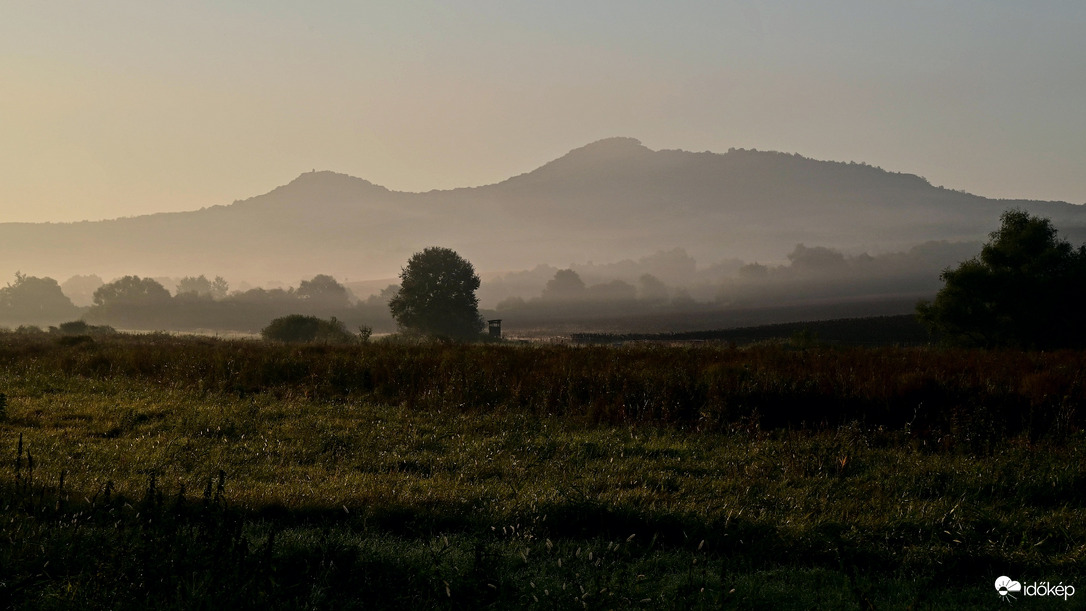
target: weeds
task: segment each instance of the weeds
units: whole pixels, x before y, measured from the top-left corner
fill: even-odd
[[[146,336],[108,338],[67,346],[13,333],[0,344],[0,367],[11,375],[30,374],[42,381],[73,376],[95,380],[140,379],[161,387],[248,396],[271,394],[277,397],[346,402],[361,400],[422,410],[511,411],[612,424],[647,423],[696,427],[702,431],[832,428],[856,421],[868,427],[907,428],[912,436],[982,451],[989,450],[1006,438],[1024,435],[1035,441],[1072,435],[1086,426],[1085,352],[991,352],[921,348],[816,348],[795,351],[781,346],[679,348],[643,347],[632,348],[423,345],[372,343],[353,346],[271,346],[257,342]]]
[[[0,606],[19,608],[634,608],[827,608],[976,606],[994,601],[991,581],[1004,574],[1081,583],[1086,552],[1086,441],[1081,430],[1081,354],[996,353],[922,350],[639,349],[419,346],[295,347],[158,337],[102,339],[70,346],[20,337],[0,346],[0,385],[8,399],[0,439]]]

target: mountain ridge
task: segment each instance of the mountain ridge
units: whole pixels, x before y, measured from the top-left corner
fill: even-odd
[[[84,274],[192,275],[201,273],[256,280],[289,280],[324,273],[355,278],[393,276],[412,253],[434,244],[455,248],[481,270],[528,269],[542,263],[558,265],[634,258],[676,247],[685,248],[704,265],[732,257],[750,261],[781,260],[797,242],[849,250],[873,248],[889,251],[932,240],[981,241],[998,226],[999,213],[1012,206],[1049,217],[1069,235],[1086,237],[1086,207],[1064,202],[996,200],[933,186],[923,177],[853,162],[821,161],[790,153],[737,149],[722,153],[649,149],[634,138],[617,137],[592,142],[527,172],[488,185],[422,192],[394,191],[361,178],[327,170],[307,172],[261,195],[196,210],[62,224],[0,223],[0,259],[27,273],[57,276]]]

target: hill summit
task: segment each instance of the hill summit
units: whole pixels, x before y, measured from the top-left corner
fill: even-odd
[[[820,161],[793,154],[737,149],[722,153],[652,150],[632,138],[611,138],[587,144],[531,171],[493,185],[422,193],[395,192],[354,176],[326,171],[307,172],[263,195],[198,211],[69,224],[0,224],[0,256],[14,270],[63,278],[73,274],[177,276],[203,273],[256,280],[279,279],[290,281],[322,272],[353,279],[393,277],[411,254],[433,244],[454,248],[483,271],[527,269],[542,263],[564,266],[575,263],[618,261],[680,246],[704,264],[734,258],[750,261],[779,261],[799,243],[847,250],[893,251],[931,240],[980,241],[998,226],[1000,212],[1015,206],[1052,219],[1070,240],[1086,234],[1086,207],[1057,202],[991,200],[933,186],[916,175],[890,172],[864,164]]]

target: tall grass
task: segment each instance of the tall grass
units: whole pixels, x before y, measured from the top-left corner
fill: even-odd
[[[630,348],[404,345],[292,347],[249,342],[145,336],[60,344],[48,337],[0,342],[0,390],[8,397],[0,428],[0,606],[22,608],[790,608],[989,608],[999,602],[992,584],[997,576],[1086,584],[1086,439],[1081,428],[1081,355],[970,352],[922,349]]]
[[[301,397],[331,401],[361,400],[416,409],[505,410],[597,422],[674,424],[712,431],[833,427],[857,421],[867,426],[906,429],[915,435],[979,449],[1022,434],[1033,440],[1056,438],[1081,430],[1086,421],[1086,352],[1037,353],[916,348],[818,348],[795,350],[782,345],[727,348],[500,346],[371,344],[358,346],[281,346],[249,341],[189,339],[153,335],[86,341],[74,345],[13,335],[0,344],[0,364],[6,371],[103,380],[134,377],[162,387],[241,396],[269,393],[282,398]]]

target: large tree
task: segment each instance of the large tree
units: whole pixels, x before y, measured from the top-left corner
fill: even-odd
[[[100,307],[129,306],[161,306],[170,302],[171,298],[170,292],[158,282],[151,278],[141,278],[137,276],[126,276],[99,287],[95,292],[93,298],[94,305]]]
[[[451,249],[439,247],[431,247],[413,255],[400,273],[401,283],[400,290],[388,304],[393,317],[402,328],[442,338],[453,339],[472,339],[482,331],[483,323],[478,311],[478,299],[475,293],[480,285],[480,280],[471,263],[461,257]]]
[[[311,306],[326,309],[342,309],[350,306],[350,296],[348,290],[331,276],[323,274],[319,274],[310,280],[302,280],[295,294],[299,298],[305,301]]]
[[[216,276],[213,281],[208,279],[204,274],[197,277],[188,276],[181,279],[176,286],[176,295],[196,295],[196,296],[220,300],[226,297],[229,291],[229,285],[227,281],[220,276]]]
[[[571,269],[558,270],[552,279],[548,281],[542,293],[541,298],[548,301],[570,301],[583,300],[586,292],[586,285],[577,273]]]
[[[951,342],[965,345],[1034,348],[1080,347],[1086,345],[1086,319],[1082,314],[1083,301],[1086,296],[1086,245],[1076,249],[1069,243],[1058,238],[1056,230],[1049,220],[1032,216],[1020,209],[1003,213],[1001,228],[990,235],[991,240],[983,247],[979,256],[961,263],[956,269],[947,269],[941,276],[945,284],[931,303],[923,302],[918,306],[918,317],[933,330]]]
[[[15,281],[0,290],[0,317],[6,322],[15,322],[35,324],[48,324],[57,323],[79,316],[79,310],[62,291],[57,281],[51,278],[41,278],[30,276],[17,272]]]
[[[89,306],[93,304],[93,293],[104,284],[103,280],[97,275],[92,274],[90,275],[77,275],[73,276],[59,285],[64,293],[76,306]]]

